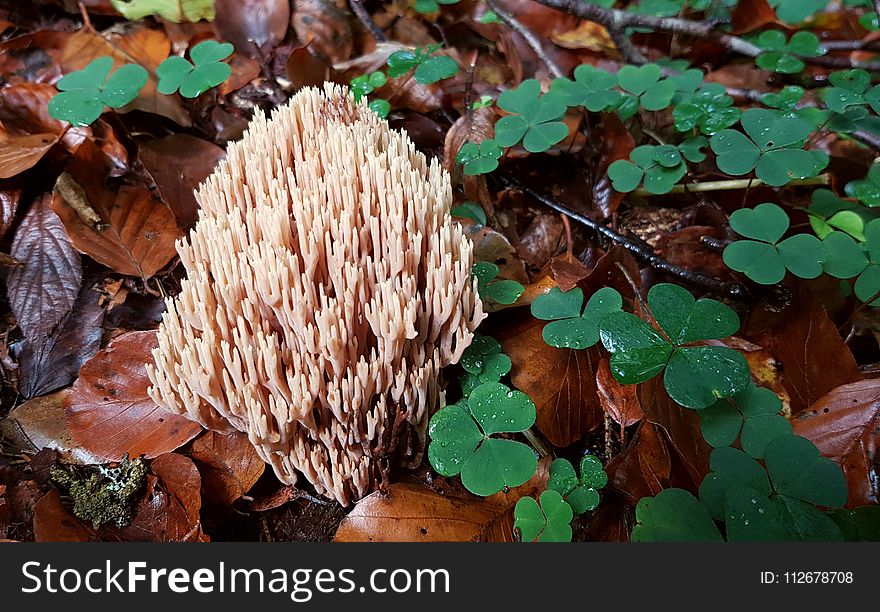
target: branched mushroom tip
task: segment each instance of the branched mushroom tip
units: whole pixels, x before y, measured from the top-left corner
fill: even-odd
[[[217,431],[243,431],[282,481],[293,485],[299,472],[322,494],[347,505],[371,492],[385,479],[391,462],[418,463],[424,446],[427,420],[439,401],[439,369],[458,361],[485,315],[471,273],[472,245],[449,216],[452,196],[449,176],[434,159],[429,165],[404,133],[392,130],[363,103],[356,104],[345,88],[327,84],[324,89],[306,88],[268,118],[258,111],[242,140],[230,146],[227,157],[196,193],[201,209],[198,225],[176,247],[187,273],[180,294],[168,302],[149,370],[151,396],[159,405]]]

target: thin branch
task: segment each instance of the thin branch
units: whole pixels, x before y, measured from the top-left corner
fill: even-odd
[[[547,53],[543,47],[540,41],[531,30],[526,27],[520,22],[510,13],[501,8],[494,0],[485,0],[487,5],[498,17],[503,22],[511,29],[519,34],[545,65],[553,76],[557,78],[565,77],[565,73],[561,69]]]
[[[377,42],[387,42],[387,38],[381,29],[373,20],[363,4],[363,0],[349,0],[349,5],[351,9]]]
[[[541,4],[572,15],[599,23],[607,28],[609,33],[629,27],[645,27],[658,31],[685,35],[714,41],[732,52],[754,58],[764,52],[761,48],[740,37],[719,31],[716,24],[709,22],[692,20],[674,17],[659,17],[606,8],[581,0],[536,0]],[[842,58],[820,56],[818,57],[800,57],[804,62],[829,67],[859,67],[869,70],[880,70],[880,62],[860,62]]]
[[[765,183],[756,177],[746,179],[734,179],[698,182],[674,185],[671,191],[661,195],[680,193],[690,193],[739,190],[759,187]],[[792,180],[786,185],[794,187],[799,186],[830,185],[830,176],[827,172],[810,178]],[[633,192],[634,196],[647,197],[656,195],[641,188]]]
[[[734,299],[741,300],[749,297],[749,292],[744,285],[734,282],[726,282],[705,274],[691,271],[663,259],[642,243],[619,233],[606,226],[551,199],[524,185],[514,178],[508,176],[501,179],[507,184],[529,195],[545,205],[560,213],[564,214],[613,242],[625,248],[635,256],[656,269],[672,275],[692,284],[700,286],[710,291]]]

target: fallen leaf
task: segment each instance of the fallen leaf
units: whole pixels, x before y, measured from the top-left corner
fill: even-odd
[[[16,407],[0,423],[0,429],[6,438],[16,443],[20,448],[36,450],[47,448],[57,451],[60,457],[67,463],[86,464],[100,463],[100,459],[78,446],[71,436],[64,419],[63,402],[70,390],[63,390],[52,394],[32,399]]]
[[[11,188],[5,189],[0,189],[0,241],[6,236],[6,234],[13,224],[21,198],[21,189]]]
[[[80,258],[73,248],[61,222],[51,208],[51,195],[47,194],[35,200],[16,231],[10,254],[25,265],[11,269],[7,277],[7,296],[12,310],[27,342],[42,346],[43,340],[70,310],[78,294],[82,277]]]
[[[467,495],[463,497],[442,494],[423,486],[397,482],[389,486],[387,492],[376,492],[362,499],[340,524],[333,541],[342,542],[433,542],[456,541],[506,542],[513,541],[513,508],[520,497],[535,495],[545,489],[549,470],[549,457],[540,462],[536,475],[526,483],[507,492],[501,492],[486,498]]]
[[[195,464],[187,457],[174,453],[166,453],[155,458],[150,466],[153,476],[148,476],[147,491],[136,509],[134,518],[129,526],[102,533],[104,539],[115,538],[126,541],[192,542],[209,540],[202,530],[200,517],[201,501],[201,478]]]
[[[554,214],[539,213],[533,217],[532,222],[522,233],[516,250],[519,257],[537,270],[543,269],[564,242],[564,226],[558,215]]]
[[[617,48],[605,27],[593,21],[583,20],[572,30],[551,34],[551,40],[556,44],[567,49],[587,49],[595,52],[604,53]]]
[[[103,334],[104,308],[99,304],[100,294],[89,288],[82,291],[71,309],[41,343],[26,341],[18,356],[20,372],[20,392],[26,399],[46,394],[68,385],[76,378],[82,365],[99,350]]]
[[[225,151],[211,142],[185,134],[175,134],[164,138],[147,142],[139,147],[138,157],[155,181],[163,200],[167,203],[176,218],[178,225],[183,231],[195,224],[198,216],[198,206],[193,192],[212,172],[221,159],[225,158]]]
[[[254,57],[260,57],[260,51],[264,46],[273,47],[285,38],[290,19],[290,3],[286,0],[213,0],[216,13],[214,24],[221,38],[233,44],[239,53]]]
[[[596,371],[599,361],[599,350],[595,347],[585,350],[561,349],[547,345],[542,338],[543,321],[524,317],[521,322],[514,323],[495,336],[512,362],[511,377],[514,386],[528,395],[535,404],[537,411],[536,426],[554,446],[565,447],[583,439],[585,435],[597,428],[603,422],[602,409],[596,387]]]
[[[878,503],[878,493],[876,477],[873,473],[880,441],[880,379],[869,379],[839,386],[820,398],[792,421],[794,433],[807,438],[818,447],[822,455],[838,463],[847,477],[849,492],[848,507],[852,508],[864,505]]]
[[[58,93],[54,86],[42,83],[22,82],[13,84],[8,84],[0,89],[0,121],[6,129],[22,134],[52,134],[61,135],[67,124],[50,116],[48,110],[49,101]]]
[[[740,0],[733,10],[732,16],[733,28],[732,33],[738,35],[754,31],[765,26],[778,23],[776,14],[769,4],[767,0]]]
[[[266,464],[259,456],[245,434],[237,433],[226,435],[208,430],[193,443],[191,456],[199,468],[201,474],[206,500],[219,505],[230,505],[248,492],[264,472]]]
[[[829,318],[822,304],[813,295],[805,294],[794,301],[794,305],[784,312],[781,324],[751,339],[762,346],[782,364],[783,372],[782,382],[789,393],[792,414],[796,415],[810,406],[825,394],[838,387],[862,378],[855,360],[848,347],[839,334],[836,326]]]
[[[600,151],[600,158],[592,174],[592,207],[601,213],[602,217],[607,219],[614,214],[622,201],[625,194],[615,191],[611,185],[611,181],[608,177],[607,170],[612,163],[621,159],[627,159],[635,146],[635,141],[620,119],[614,113],[604,113],[598,128],[592,131],[591,135],[599,139],[597,147]]]
[[[628,427],[640,421],[644,416],[638,396],[636,385],[624,385],[618,382],[612,375],[607,358],[601,358],[596,374],[596,384],[600,401],[605,412],[623,428]]]
[[[147,188],[137,185],[105,181],[110,161],[92,142],[85,142],[77,151],[66,170],[79,186],[84,202],[68,201],[69,196],[56,190],[53,206],[64,224],[74,246],[97,261],[121,273],[147,279],[164,267],[176,253],[174,243],[181,234],[177,226],[174,215],[165,203],[153,196]],[[92,209],[102,221],[98,227],[82,218],[81,209]]]
[[[327,57],[334,63],[343,62],[349,59],[352,53],[354,37],[352,31],[349,13],[342,9],[332,0],[293,0],[293,6],[292,25],[298,39],[304,43],[309,43],[313,50]]]
[[[108,461],[119,461],[126,455],[133,457],[144,455],[149,458],[173,451],[193,438],[201,431],[200,425],[181,416],[169,413],[154,403],[147,393],[150,382],[146,372],[146,362],[152,361],[151,350],[158,345],[156,331],[138,331],[120,335],[84,365],[65,402],[65,416],[69,430],[79,444],[88,451]]]
[[[59,492],[53,489],[38,500],[34,508],[34,516],[33,520],[35,541],[40,542],[84,542],[96,540],[95,534],[85,526],[63,506]]]
[[[13,177],[35,166],[52,147],[59,141],[56,134],[47,133],[20,135],[12,135],[0,129],[0,179],[5,179]]]
[[[631,444],[623,454],[614,469],[610,479],[612,487],[633,506],[643,497],[653,496],[669,486],[672,467],[672,462],[665,436],[657,425],[646,422],[639,429]]]
[[[312,52],[309,44],[303,44],[292,50],[285,65],[285,75],[291,84],[291,89],[295,92],[304,87],[313,86],[321,86],[324,81],[330,80],[332,65],[326,57]]]

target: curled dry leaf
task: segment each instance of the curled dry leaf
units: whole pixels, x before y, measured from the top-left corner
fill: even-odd
[[[247,493],[264,472],[265,464],[258,455],[246,435],[237,432],[227,435],[208,430],[193,443],[191,456],[198,466],[203,480],[203,486],[207,500],[218,505],[227,505],[231,504]]]
[[[513,541],[513,509],[520,497],[536,495],[545,489],[549,472],[549,457],[540,461],[535,475],[522,486],[484,498],[469,495],[462,497],[440,493],[423,486],[398,482],[389,486],[387,492],[376,492],[362,499],[341,523],[333,540],[342,542],[391,541],[426,542],[461,541],[504,542]]]
[[[16,188],[0,189],[0,241],[6,236],[6,234],[13,224],[21,197],[21,190]]]
[[[583,20],[573,29],[552,34],[551,39],[555,44],[568,49],[587,49],[594,52],[605,53],[615,50],[616,46],[605,27],[595,22]]]
[[[58,142],[58,135],[49,133],[18,135],[11,135],[0,127],[0,179],[11,178],[31,168],[39,162],[52,146]]]
[[[599,350],[595,347],[585,350],[561,349],[548,346],[542,338],[543,321],[526,318],[494,335],[512,361],[511,378],[514,386],[528,395],[535,404],[537,412],[536,425],[552,444],[558,447],[565,447],[583,439],[585,435],[597,428],[603,422],[602,409],[596,387],[596,371],[599,361]]]
[[[173,214],[166,204],[152,194],[148,188],[138,185],[105,181],[111,165],[110,161],[90,140],[82,144],[68,167],[68,173],[79,189],[70,191],[56,190],[53,206],[66,227],[74,246],[97,261],[123,274],[149,278],[167,264],[176,253],[174,244],[180,233]],[[97,226],[87,211],[91,211],[102,221]]]
[[[225,157],[225,151],[209,141],[185,134],[175,134],[164,138],[151,141],[140,146],[138,154],[139,158],[153,178],[163,199],[169,206],[175,217],[180,228],[186,229],[194,224],[198,215],[198,206],[193,192],[211,173],[219,161]]]
[[[183,542],[208,541],[208,536],[203,532],[200,519],[201,501],[201,478],[195,464],[187,457],[174,453],[167,453],[157,457],[152,462],[150,468],[153,475],[147,477],[146,492],[136,509],[134,519],[129,526],[102,534],[105,540]]]
[[[621,159],[627,159],[635,146],[635,140],[615,113],[605,113],[598,128],[592,132],[599,139],[598,148],[601,154],[593,173],[592,192],[593,208],[599,211],[603,218],[608,218],[615,213],[625,194],[615,191],[612,186],[607,171],[609,166],[614,162]]]
[[[848,507],[857,507],[862,505],[878,503],[878,488],[873,464],[877,462],[880,445],[880,379],[870,379],[839,386],[820,398],[792,422],[795,434],[806,437],[818,447],[822,455],[836,461],[843,470],[847,478],[849,493]]]
[[[630,426],[640,421],[644,416],[638,396],[636,385],[624,385],[618,382],[612,375],[607,358],[601,358],[596,375],[596,384],[600,401],[605,412],[623,428]]]
[[[72,247],[61,221],[51,208],[51,195],[46,194],[35,201],[15,232],[10,255],[24,265],[12,269],[7,278],[7,296],[12,310],[27,342],[42,347],[43,340],[70,310],[78,294],[82,277],[80,257]]]
[[[653,496],[669,486],[672,469],[672,460],[665,435],[657,425],[645,422],[639,429],[631,444],[621,456],[611,475],[611,486],[632,505],[636,504],[641,497]]]
[[[149,382],[146,372],[146,361],[152,361],[151,350],[158,345],[155,331],[138,331],[119,336],[84,365],[65,402],[65,416],[69,430],[79,445],[95,455],[109,461],[120,461],[126,454],[133,458],[142,455],[151,458],[172,451],[194,438],[202,429],[199,425],[180,416],[168,413],[153,402],[147,394]]]
[[[221,38],[233,44],[239,53],[259,58],[261,48],[274,46],[284,39],[289,24],[291,13],[289,0],[215,0],[214,5],[216,16],[214,24]]]
[[[293,6],[292,25],[298,39],[304,43],[309,43],[313,50],[327,57],[335,63],[347,61],[351,56],[354,40],[349,13],[341,8],[331,0],[293,0]]]

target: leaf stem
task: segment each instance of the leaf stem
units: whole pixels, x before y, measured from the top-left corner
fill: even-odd
[[[752,178],[750,179],[734,179],[699,182],[675,185],[669,193],[690,193],[718,191],[732,191],[758,187],[765,184],[760,179]],[[815,177],[793,180],[786,185],[788,186],[830,185],[830,174],[823,173]],[[648,192],[641,187],[633,192],[633,196],[646,197],[658,195]]]

